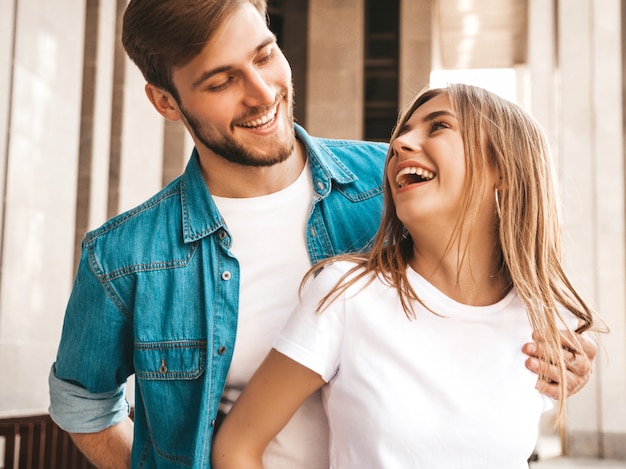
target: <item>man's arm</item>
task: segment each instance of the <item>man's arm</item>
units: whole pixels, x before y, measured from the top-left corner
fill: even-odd
[[[582,348],[582,353],[573,353],[574,343],[572,332],[561,332],[563,347],[566,351],[565,356],[567,367],[567,395],[571,396],[579,391],[589,382],[593,369],[593,361],[597,352],[597,345],[584,333],[575,335]],[[540,375],[536,387],[543,394],[555,399],[561,399],[558,385],[559,379],[557,367],[544,361],[546,345],[544,339],[538,335],[533,334],[534,342],[525,344],[522,351],[530,357],[526,361],[527,368]]]
[[[120,422],[97,433],[70,433],[73,440],[80,450],[90,461],[93,464],[100,469],[130,469],[131,465],[131,455],[133,436],[133,422],[129,417]]]

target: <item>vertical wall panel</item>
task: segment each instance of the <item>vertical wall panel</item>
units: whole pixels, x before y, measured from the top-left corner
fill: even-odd
[[[5,197],[6,170],[8,146],[8,134],[11,100],[11,93],[13,70],[12,66],[14,50],[14,26],[16,2],[13,0],[0,3],[0,199]],[[4,205],[0,203],[0,249],[2,245],[3,233]],[[2,257],[0,252],[0,262]]]
[[[559,3],[557,23],[558,33],[558,50],[561,92],[559,155],[559,173],[564,209],[567,270],[575,286],[579,288],[582,295],[596,307],[598,296],[594,273],[596,268],[594,252],[596,239],[594,217],[594,200],[596,191],[593,158],[593,141],[592,130],[594,122],[591,88],[592,72],[591,67],[592,53],[590,11],[590,0],[569,0]],[[596,395],[598,383],[594,381],[569,401],[567,452],[574,450],[586,454],[598,454],[598,436],[601,429]]]
[[[567,250],[567,266],[575,284],[608,321],[612,331],[610,335],[603,337],[593,381],[570,401],[567,453],[574,455],[626,458],[626,374],[624,276],[624,182],[621,89],[622,85],[619,0],[596,2],[592,0],[559,1],[558,24],[561,106],[559,114],[561,125],[559,164],[565,211]]]
[[[594,123],[593,127],[594,139],[593,155],[596,193],[594,199],[596,240],[595,251],[596,261],[597,307],[611,325],[611,334],[604,339],[606,354],[602,351],[599,358],[599,373],[601,405],[602,439],[601,453],[605,458],[626,460],[626,273],[624,245],[625,237],[624,160],[623,111],[620,105],[623,82],[621,63],[624,45],[619,41],[621,30],[620,0],[592,1],[593,32],[592,94]]]

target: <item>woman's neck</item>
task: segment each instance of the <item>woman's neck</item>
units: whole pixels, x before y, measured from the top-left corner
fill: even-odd
[[[476,306],[484,306],[496,303],[504,297],[510,289],[510,280],[502,269],[500,252],[497,247],[497,240],[490,236],[483,239],[472,239],[468,245],[454,243],[450,246],[443,246],[440,240],[429,242],[423,239],[414,241],[413,256],[409,263],[414,270],[447,296],[459,303]]]

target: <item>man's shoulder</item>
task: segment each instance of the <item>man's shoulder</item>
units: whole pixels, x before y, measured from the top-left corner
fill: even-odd
[[[157,271],[174,267],[183,267],[189,264],[197,247],[197,243],[185,243],[183,231],[183,207],[181,183],[176,180],[141,204],[108,220],[101,226],[86,234],[83,240],[83,259],[101,279],[110,279],[122,277],[140,271]]]
[[[99,227],[87,233],[84,241],[91,244],[100,238],[114,238],[118,236],[145,236],[159,224],[169,225],[181,216],[175,216],[182,213],[181,198],[181,177],[180,176],[158,192],[142,203],[109,219]]]

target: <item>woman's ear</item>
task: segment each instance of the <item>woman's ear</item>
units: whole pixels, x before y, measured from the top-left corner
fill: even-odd
[[[147,83],[145,87],[145,91],[148,98],[157,111],[165,118],[172,121],[177,121],[182,117],[177,103],[170,93],[161,88],[149,83]]]
[[[507,189],[507,185],[504,180],[503,176],[499,173],[496,174],[495,185],[495,189],[500,190],[502,190]]]

